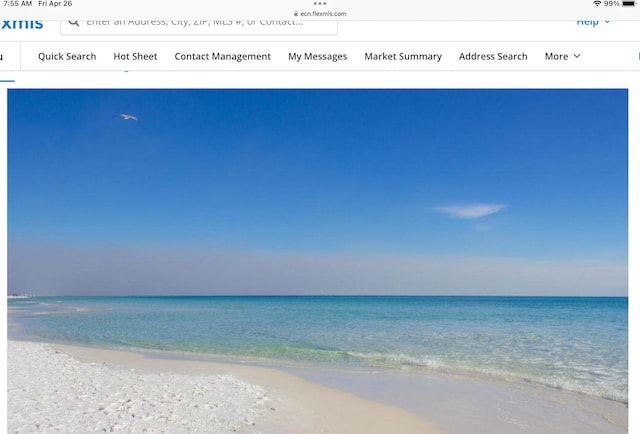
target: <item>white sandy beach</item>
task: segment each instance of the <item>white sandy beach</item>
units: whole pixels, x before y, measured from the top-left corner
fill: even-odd
[[[8,431],[17,433],[38,432],[133,432],[288,433],[440,433],[429,421],[407,411],[365,400],[354,395],[312,383],[286,373],[266,368],[183,360],[150,359],[134,353],[9,340],[8,345]]]
[[[106,363],[81,362],[48,345],[38,343],[8,341],[8,428],[10,432],[76,432],[80,433],[121,431],[134,432],[252,432],[257,419],[262,418],[269,409],[269,399],[261,387],[243,382],[227,375],[192,376],[183,374],[143,373],[135,370],[113,369]]]

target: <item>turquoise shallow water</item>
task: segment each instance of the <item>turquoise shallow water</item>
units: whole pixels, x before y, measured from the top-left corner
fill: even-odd
[[[628,298],[466,297],[58,297],[34,297],[27,299],[9,299],[9,306],[27,333],[45,338],[101,346],[127,347],[264,358],[287,362],[296,361],[354,367],[379,367],[408,370],[418,373],[432,370],[487,375],[498,378],[522,380],[628,403]]]

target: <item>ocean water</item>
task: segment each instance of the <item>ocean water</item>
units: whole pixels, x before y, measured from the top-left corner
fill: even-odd
[[[439,372],[480,375],[513,381],[526,381],[626,403],[628,399],[628,298],[488,297],[306,297],[38,297],[8,300],[13,316],[28,334],[54,340],[99,346],[136,348],[257,358],[286,363],[298,363],[411,371],[416,373]]]

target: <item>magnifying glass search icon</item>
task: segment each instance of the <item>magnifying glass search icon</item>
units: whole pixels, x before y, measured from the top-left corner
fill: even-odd
[[[79,27],[79,25],[78,21],[68,21],[70,25],[74,25]]]

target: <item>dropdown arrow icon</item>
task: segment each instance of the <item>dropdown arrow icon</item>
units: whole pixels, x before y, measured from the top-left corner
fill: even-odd
[[[581,53],[575,54],[576,53],[573,54],[576,59],[580,57],[581,55]]]

